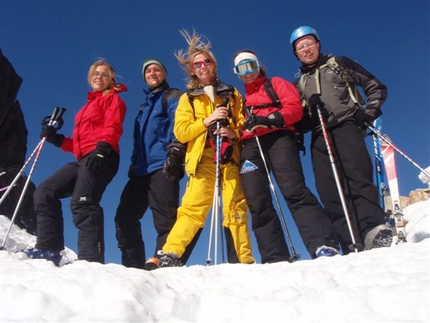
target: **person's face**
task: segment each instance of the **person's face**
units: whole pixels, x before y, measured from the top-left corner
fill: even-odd
[[[108,72],[108,68],[104,65],[98,65],[94,71],[91,76],[91,86],[94,91],[103,91],[109,88],[113,82],[113,81],[110,77]]]
[[[204,54],[197,54],[193,59],[192,63],[192,67],[197,77],[204,86],[212,84],[214,79],[214,63],[210,57]]]
[[[312,65],[316,63],[319,57],[320,45],[312,35],[308,35],[301,38],[295,42],[295,52],[299,60],[306,65]]]
[[[156,64],[150,64],[145,70],[145,81],[148,85],[151,88],[155,88],[158,86],[165,80],[166,76],[163,69],[158,65]]]
[[[234,72],[244,84],[248,84],[253,82],[259,77],[260,69],[258,61],[255,59],[244,59],[237,63],[233,69]]]
[[[258,70],[253,73],[248,73],[243,76],[239,76],[240,80],[246,84],[252,83],[253,82],[258,78],[258,74],[259,74]]]

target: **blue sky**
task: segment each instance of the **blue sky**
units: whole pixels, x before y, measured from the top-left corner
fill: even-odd
[[[117,249],[113,221],[121,192],[127,180],[127,174],[132,147],[132,134],[133,120],[144,97],[142,91],[145,86],[141,74],[142,62],[147,58],[158,58],[166,64],[170,86],[185,89],[185,76],[173,55],[176,50],[187,47],[185,41],[179,33],[180,29],[196,30],[210,38],[219,66],[218,72],[222,81],[236,86],[243,94],[243,85],[231,71],[234,53],[245,48],[254,50],[270,76],[280,76],[292,82],[299,65],[288,42],[291,32],[300,25],[311,25],[319,32],[323,53],[348,56],[361,64],[388,86],[388,99],[383,107],[384,130],[396,145],[423,168],[430,165],[429,145],[430,45],[430,10],[428,1],[314,1],[222,1],[24,1],[0,0],[0,47],[24,81],[18,94],[29,131],[28,155],[39,143],[40,122],[43,117],[50,114],[55,106],[67,108],[62,132],[69,136],[72,132],[74,115],[84,105],[89,87],[86,81],[87,69],[97,58],[102,57],[112,64],[119,76],[118,81],[127,84],[129,91],[122,96],[128,107],[121,144],[121,165],[118,173],[107,189],[102,202],[105,214],[106,261],[120,263],[120,253]],[[46,145],[33,176],[36,185],[58,168],[74,158],[51,145]],[[400,190],[402,195],[408,195],[409,191],[424,186],[418,179],[419,171],[401,156],[396,154]],[[66,245],[76,251],[77,232],[72,223],[68,198],[63,203]],[[209,223],[206,228],[188,264],[204,264],[207,255]],[[148,256],[153,252],[155,240],[151,213],[147,212],[142,222]],[[305,259],[309,259],[282,197],[281,200],[296,250]],[[310,158],[308,154],[302,158],[307,185],[315,192]],[[259,259],[258,251],[254,243],[254,254]],[[370,136],[368,142],[371,149]]]

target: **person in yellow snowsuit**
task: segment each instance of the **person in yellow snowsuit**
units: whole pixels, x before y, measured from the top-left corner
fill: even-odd
[[[220,82],[217,76],[217,63],[213,54],[210,50],[210,41],[195,32],[191,35],[185,31],[181,31],[189,46],[187,53],[180,49],[175,55],[189,77],[187,91],[180,98],[175,117],[174,134],[179,141],[186,145],[185,164],[185,170],[189,178],[175,224],[168,236],[160,257],[160,267],[181,266],[180,259],[186,248],[201,231],[214,200],[217,196],[215,187],[217,170],[219,166],[220,194],[222,198],[223,226],[225,233],[227,251],[229,263],[254,263],[248,225],[248,209],[240,181],[239,167],[240,161],[240,138],[244,120],[242,110],[242,97],[236,88]],[[217,134],[222,137],[217,162],[215,145]],[[218,122],[223,126],[216,128]]]

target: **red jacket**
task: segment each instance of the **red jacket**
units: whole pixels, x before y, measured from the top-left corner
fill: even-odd
[[[284,118],[284,123],[289,131],[295,131],[293,124],[301,120],[303,115],[303,109],[299,95],[294,85],[279,77],[272,77],[272,86],[279,98],[282,105],[282,109],[275,107],[262,108],[253,110],[253,115],[266,116],[275,111],[280,112]],[[267,79],[266,75],[257,79],[252,83],[244,85],[246,93],[245,98],[245,107],[256,106],[260,106],[264,104],[271,103],[272,101],[264,89],[264,83]],[[276,131],[284,130],[279,128],[272,129],[268,128],[259,127],[255,130],[259,136]],[[254,132],[243,131],[242,140],[247,140],[254,137]],[[247,110],[244,115],[247,117]]]
[[[126,85],[118,84],[110,90],[102,92],[88,92],[88,103],[75,115],[75,126],[73,132],[73,137],[66,137],[62,144],[61,149],[74,154],[79,161],[86,155],[95,149],[97,142],[102,141],[109,143],[115,151],[119,154],[119,141],[123,131],[122,125],[125,118],[126,106],[123,100],[119,97],[118,93],[127,91]]]

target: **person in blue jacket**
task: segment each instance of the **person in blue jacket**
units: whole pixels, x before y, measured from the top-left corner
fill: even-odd
[[[167,72],[165,66],[157,59],[148,59],[143,63],[142,76],[149,88],[144,91],[146,95],[146,101],[142,104],[135,120],[133,140],[134,144],[130,167],[128,173],[129,179],[123,190],[115,218],[116,236],[119,248],[122,254],[122,262],[123,266],[150,270],[158,267],[157,251],[162,249],[168,235],[176,220],[179,201],[179,181],[184,176],[183,165],[183,157],[185,153],[185,147],[176,141],[173,132],[174,118],[179,96],[182,94],[179,90],[171,88],[167,82]],[[145,246],[142,235],[140,221],[149,207],[153,214],[153,221],[157,234],[156,245],[154,256],[149,258],[146,262]],[[182,261],[186,261],[189,255],[185,254]]]

